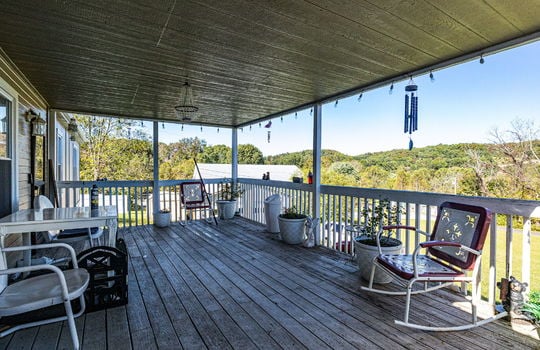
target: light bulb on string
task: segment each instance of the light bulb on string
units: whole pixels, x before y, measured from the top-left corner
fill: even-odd
[[[217,133],[221,132],[220,131],[219,127],[218,129],[217,127]]]
[[[429,77],[432,83],[433,82],[435,81],[435,80],[433,72],[434,71],[430,71]]]
[[[243,134],[243,128],[240,128],[240,129]]]
[[[253,130],[252,129],[252,125],[249,126],[249,131]]]
[[[361,92],[358,97],[357,100],[359,102],[360,102],[363,96],[363,92]]]
[[[280,117],[281,123],[283,123],[283,116]]]
[[[483,54],[481,54],[479,62],[480,64],[484,64],[485,62],[484,57],[483,59]]]
[[[337,108],[339,101],[340,100],[336,100],[334,106],[334,108]]]
[[[313,115],[313,108],[311,108],[310,111],[310,115]]]
[[[394,87],[394,82],[392,82],[390,87],[389,90],[389,94],[392,95]]]
[[[139,122],[141,123],[141,127],[144,127],[144,125],[143,121]]]
[[[165,129],[165,125],[166,124],[162,123],[162,129]]]
[[[200,131],[203,132],[203,126],[201,125],[200,127]]]
[[[259,121],[259,127],[261,127],[261,123]]]
[[[182,124],[181,127],[181,131],[184,131],[184,124]]]
[[[295,112],[295,119],[297,119],[297,112]]]

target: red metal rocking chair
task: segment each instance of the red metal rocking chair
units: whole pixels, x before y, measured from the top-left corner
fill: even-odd
[[[505,312],[480,321],[477,318],[477,304],[479,300],[479,268],[483,245],[490,225],[492,215],[489,210],[481,207],[456,203],[445,202],[440,206],[433,231],[428,241],[420,243],[411,255],[383,255],[379,244],[379,255],[374,259],[369,285],[361,289],[391,295],[406,295],[405,315],[403,321],[395,320],[396,324],[418,329],[432,331],[453,331],[473,328],[506,316]],[[472,322],[464,325],[451,326],[445,327],[420,325],[409,322],[409,316],[411,295],[428,292],[450,285],[457,282],[467,282],[472,284],[471,304],[472,310]],[[373,282],[375,270],[378,266],[389,273],[399,282],[406,287],[405,291],[394,292],[373,288]],[[385,226],[379,233],[379,239],[384,230],[404,229],[413,230],[427,236],[429,234],[408,226]],[[418,282],[423,283],[423,288],[412,288]],[[428,250],[425,255],[419,254],[422,249]]]
[[[208,195],[205,189],[203,182],[199,181],[191,181],[189,182],[184,182],[180,185],[181,191],[181,200],[182,206],[181,211],[183,208],[185,215],[184,220],[182,220],[182,213],[180,213],[180,224],[184,225],[188,220],[193,218],[193,214],[195,210],[199,210],[205,217],[206,221],[210,221],[210,217],[206,215],[208,211],[212,214],[216,226],[218,223]]]

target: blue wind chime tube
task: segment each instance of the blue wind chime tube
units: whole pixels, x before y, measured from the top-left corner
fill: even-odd
[[[409,133],[409,150],[413,149],[413,142],[411,136],[412,132],[416,131],[418,127],[418,96],[415,96],[414,92],[416,92],[418,88],[412,81],[405,88],[406,93],[405,96],[405,105],[404,128],[404,133]],[[410,91],[410,97],[409,93]]]

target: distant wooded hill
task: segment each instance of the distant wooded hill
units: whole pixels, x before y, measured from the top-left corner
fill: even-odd
[[[369,153],[355,156],[351,156],[332,150],[323,150],[321,159],[322,167],[322,182],[325,184],[406,190],[431,192],[500,197],[530,199],[538,200],[540,196],[540,160],[537,155],[540,154],[540,140],[535,141],[508,143],[480,144],[475,143],[431,146],[409,150],[397,150]],[[312,150],[267,156],[264,161],[269,164],[278,164],[297,165],[306,173],[312,169]]]

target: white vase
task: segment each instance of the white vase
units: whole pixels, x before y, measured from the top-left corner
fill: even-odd
[[[154,214],[154,225],[161,228],[167,227],[170,225],[171,219],[171,213],[169,212],[159,212]]]
[[[296,219],[289,219],[278,216],[279,227],[280,231],[281,239],[285,242],[289,244],[299,244],[303,242],[305,238],[305,224],[306,218]]]
[[[216,202],[218,209],[218,214],[220,219],[231,219],[234,217],[236,209],[236,200],[217,200]]]
[[[356,261],[362,278],[369,281],[372,268],[372,263],[375,257],[379,254],[378,247],[362,243],[356,239],[354,242]],[[378,266],[375,271],[374,283],[381,284],[391,283],[392,279],[392,276],[380,268]],[[402,248],[402,244],[399,240],[394,240],[399,243],[399,245],[390,247],[382,247],[383,254],[400,254]]]

